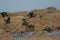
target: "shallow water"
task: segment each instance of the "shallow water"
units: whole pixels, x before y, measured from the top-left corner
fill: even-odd
[[[30,36],[34,33],[32,32],[26,32],[22,34],[10,34],[11,37],[18,38],[25,38]]]
[[[47,33],[51,36],[57,35],[60,36],[60,30],[56,31],[53,31],[49,33]]]
[[[22,34],[10,34],[11,37],[18,38],[26,38],[33,35],[35,33],[33,32],[26,32]],[[56,31],[53,31],[49,33],[47,34],[51,36],[58,35],[60,38],[60,30]]]

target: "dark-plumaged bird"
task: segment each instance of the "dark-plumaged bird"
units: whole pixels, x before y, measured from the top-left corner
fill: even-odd
[[[32,12],[28,12],[30,13],[26,15],[30,17],[28,18],[33,18],[34,17],[34,13]]]
[[[26,19],[22,19],[22,25],[25,25],[28,29],[32,29],[34,32],[34,25],[27,22]]]
[[[2,16],[3,17],[8,16],[7,13],[8,12],[3,12],[1,13],[0,13]]]
[[[7,24],[11,23],[10,22],[10,17],[9,17],[5,20],[4,20],[6,23]]]
[[[46,28],[42,30],[45,30],[43,31],[51,32],[53,30],[49,28]]]

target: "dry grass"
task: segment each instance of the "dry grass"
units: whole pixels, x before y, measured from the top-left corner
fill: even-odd
[[[5,18],[0,17],[0,40],[17,40],[13,38],[8,36],[2,36],[8,34],[6,31],[7,29],[9,32],[10,33],[20,33],[22,31],[26,31],[25,26],[22,25],[22,20],[20,19],[25,18],[26,18],[27,22],[30,23],[34,24],[35,30],[35,31],[40,30],[47,27],[51,27],[54,31],[55,29],[56,31],[57,27],[60,27],[60,17],[59,19],[60,15],[60,10],[50,9],[40,9],[42,10],[38,9],[40,10],[32,10],[36,16],[37,17],[34,17],[30,19],[26,14],[28,14],[28,12],[27,11],[23,12],[14,12],[16,13],[12,15],[12,12],[11,15],[13,16],[10,16],[11,20],[11,23],[7,25],[5,24],[4,19]],[[43,34],[40,36],[35,36],[26,38],[16,39],[19,40],[60,40],[60,39],[57,35],[52,37],[47,35],[43,35]],[[49,11],[52,10],[52,12],[50,13],[47,12]],[[19,13],[20,13],[20,14],[19,15]]]

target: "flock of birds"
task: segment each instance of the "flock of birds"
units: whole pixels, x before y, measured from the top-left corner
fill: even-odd
[[[24,25],[28,28],[33,30],[31,31],[34,31],[34,25],[33,24],[29,24],[26,20],[27,19],[22,19],[22,23],[23,21],[22,25]],[[4,20],[6,24],[12,23],[9,21],[11,20],[8,14],[6,13],[8,12],[2,12],[0,13],[4,19],[6,17],[8,18]],[[34,13],[33,12],[29,12],[28,16],[30,17],[28,18],[33,18],[34,17]],[[45,31],[49,32],[53,31],[49,28],[42,29]]]

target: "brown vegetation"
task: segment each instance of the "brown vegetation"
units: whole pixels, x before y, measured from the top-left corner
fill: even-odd
[[[3,33],[4,36],[4,33],[8,32],[8,33],[21,33],[21,31],[26,32],[28,30],[30,31],[30,29],[27,28],[26,26],[22,25],[22,23],[23,22],[22,19],[24,18],[24,19],[26,19],[26,20],[29,24],[33,24],[34,25],[34,31],[42,30],[43,29],[48,27],[51,28],[52,30],[57,30],[60,29],[60,18],[59,18],[60,17],[60,10],[57,10],[56,8],[53,8],[53,7],[48,7],[47,9],[42,9],[40,10],[40,9],[39,10],[33,10],[31,12],[35,13],[33,15],[36,15],[31,18],[29,18],[29,16],[26,15],[30,13],[28,11],[24,11],[24,12],[14,12],[14,13],[10,13],[8,12],[8,14],[11,19],[10,21],[11,21],[10,24],[5,24],[4,18],[3,17],[1,17],[1,15],[0,15],[0,37],[2,37],[1,35]],[[58,37],[50,37],[50,36],[46,36],[46,35],[45,36],[33,37],[32,38],[27,38],[26,40],[30,40],[31,39],[31,40],[45,40],[46,39],[46,40],[59,40],[59,38]],[[10,40],[16,40],[12,38],[12,39],[10,37],[5,37],[5,38],[3,37],[4,39],[1,39],[1,40],[9,40],[10,39]],[[21,39],[21,40],[25,40],[25,39]],[[46,37],[45,36],[46,36]],[[56,38],[56,39],[55,38]],[[19,39],[20,40],[20,39]]]

